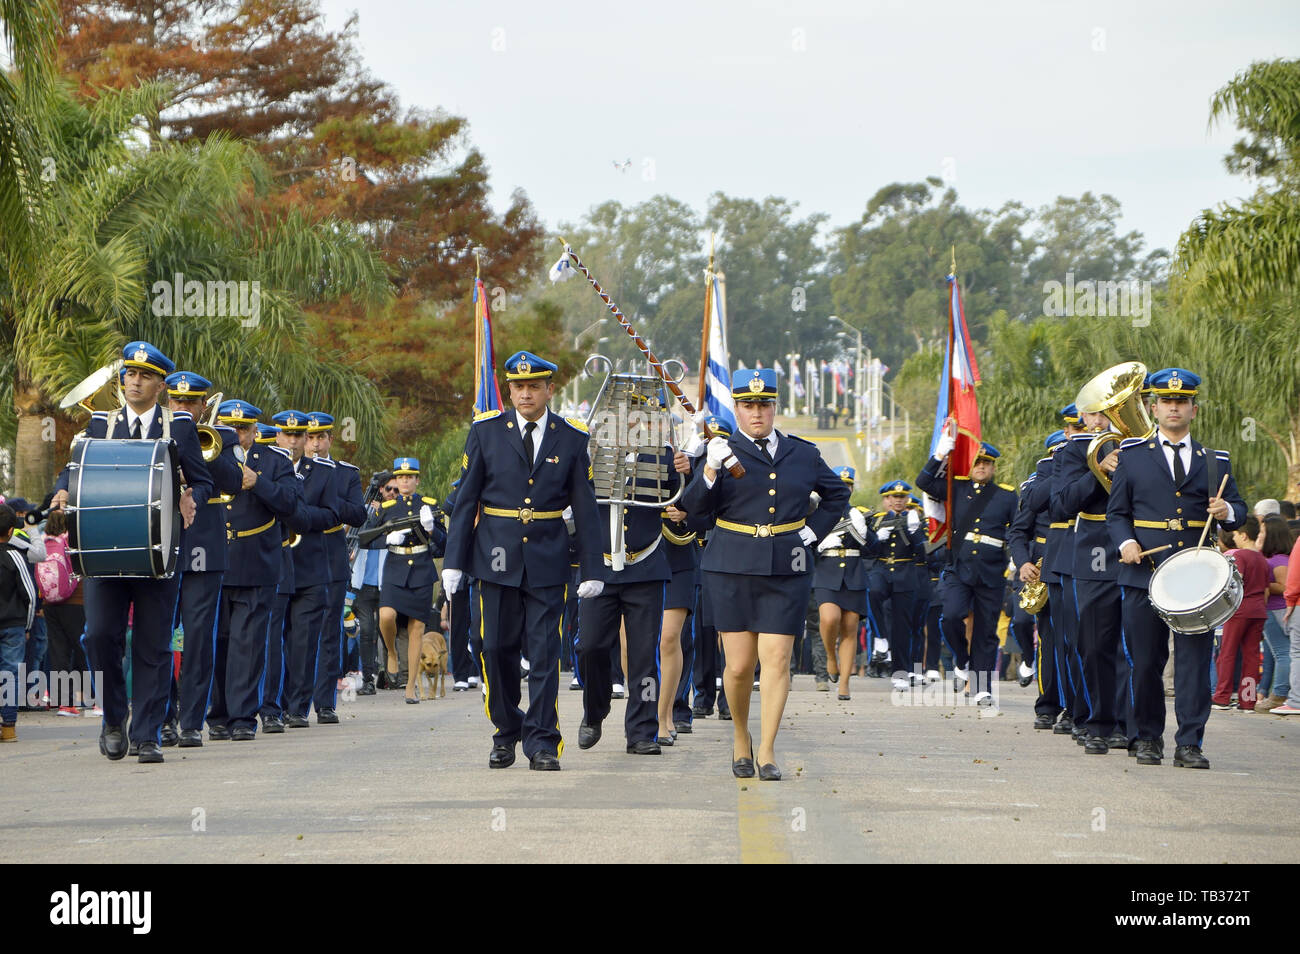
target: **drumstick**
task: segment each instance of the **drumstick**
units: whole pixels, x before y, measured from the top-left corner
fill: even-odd
[[[1138,555],[1139,558],[1148,556],[1149,555],[1172,548],[1172,544],[1166,544],[1164,545],[1141,551]]]
[[[1198,544],[1198,548],[1202,547],[1211,524],[1213,520],[1207,512],[1207,519]],[[1215,499],[1221,497],[1226,487],[1226,483],[1229,475],[1225,473],[1221,481],[1220,487],[1215,495]]]

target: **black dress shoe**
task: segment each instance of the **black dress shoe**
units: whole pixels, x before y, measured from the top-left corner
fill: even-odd
[[[628,743],[626,748],[627,754],[648,755],[658,755],[662,754],[659,742],[652,740],[636,740],[638,741]],[[668,744],[672,744],[670,739]]]
[[[1139,739],[1135,741],[1134,752],[1138,764],[1149,765],[1159,765],[1162,759],[1162,754],[1155,740],[1147,739]]]
[[[126,754],[129,756],[134,757],[138,756],[139,752],[139,743],[134,741],[129,743]]]
[[[1036,715],[1033,724],[1033,729],[1038,730],[1049,730],[1053,728],[1054,724],[1054,717],[1045,713]]]
[[[230,739],[230,731],[227,725],[219,723],[215,724],[209,723],[209,728],[208,733],[210,741],[224,741]]]
[[[695,706],[692,709],[692,715],[697,718],[706,718],[713,714],[713,707]]]
[[[1073,733],[1074,725],[1072,719],[1068,714],[1063,714],[1053,728],[1053,733],[1065,735]]]
[[[754,758],[751,744],[749,758],[733,759],[732,766],[733,775],[738,778],[753,778],[755,775]]]
[[[139,763],[143,764],[160,763],[164,762],[163,754],[159,744],[152,741],[139,742],[138,759]]]
[[[1109,751],[1110,747],[1105,739],[1098,736],[1088,736],[1083,745],[1086,754],[1105,754]]]
[[[285,730],[285,726],[282,720],[277,717],[264,717],[262,721],[262,730],[264,734],[282,734]]]
[[[602,729],[601,724],[590,725],[582,722],[579,727],[578,736],[578,742],[579,748],[584,750],[592,748],[600,740],[602,733]]]
[[[759,766],[758,774],[761,781],[776,781],[781,780],[782,774],[779,768],[774,764],[769,763]]]
[[[317,724],[338,724],[340,721],[335,709],[330,707],[326,707],[317,710]]]
[[[1173,766],[1197,769],[1210,769],[1209,760],[1204,756],[1200,747],[1192,745],[1181,745],[1176,747],[1173,762]]]
[[[376,695],[377,691],[373,680],[368,679],[362,682],[364,683],[356,691],[357,696],[365,696]]]
[[[309,726],[309,722],[306,716],[293,715],[291,714],[285,718],[285,724],[290,728],[303,728]]]
[[[122,726],[104,726],[101,730],[101,734],[99,738],[99,746],[101,753],[111,760],[120,760],[127,754],[128,744]]]
[[[732,716],[728,708],[726,710],[719,708],[718,713],[718,719],[726,721],[732,721]]]
[[[253,741],[256,737],[255,729],[245,726],[242,726],[231,729],[231,741]]]
[[[177,746],[178,740],[177,726],[173,723],[167,723],[162,726],[160,736],[160,744],[164,747]]]
[[[674,726],[675,731],[679,734],[692,734],[693,732],[691,722],[675,721]]]
[[[1110,749],[1129,749],[1129,741],[1126,734],[1117,732],[1105,739]]]
[[[558,757],[552,753],[546,752],[539,752],[530,758],[529,770],[544,771],[561,771],[561,766]]]
[[[180,730],[178,743],[180,748],[185,748],[202,747],[203,743],[201,730],[193,729]]]
[[[509,767],[514,764],[516,757],[514,746],[494,745],[489,756],[489,768],[497,769]]]

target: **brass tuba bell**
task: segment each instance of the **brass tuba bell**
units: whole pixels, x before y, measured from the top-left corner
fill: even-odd
[[[1109,494],[1112,480],[1099,466],[1098,453],[1108,444],[1135,437],[1148,438],[1156,429],[1141,395],[1147,372],[1146,366],[1138,362],[1128,362],[1110,368],[1094,377],[1078,391],[1075,403],[1081,413],[1104,413],[1117,430],[1102,433],[1092,439],[1087,450],[1088,466]]]
[[[86,377],[63,397],[58,406],[60,410],[66,410],[78,405],[88,413],[92,414],[98,411],[111,411],[123,406],[125,401],[121,385],[120,374],[123,361],[117,360],[96,370]]]

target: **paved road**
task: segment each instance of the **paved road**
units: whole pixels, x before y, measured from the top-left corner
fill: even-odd
[[[1002,683],[1001,715],[987,719],[964,705],[893,706],[886,680],[855,679],[851,703],[814,691],[810,677],[797,677],[778,744],[786,779],[780,783],[738,782],[729,773],[731,723],[697,719],[695,732],[659,758],[626,755],[614,721],[597,747],[584,753],[575,746],[581,694],[561,691],[561,724],[569,739],[561,773],[531,773],[522,759],[509,771],[488,770],[489,728],[477,695],[458,694],[412,707],[390,692],[341,705],[342,726],[316,726],[246,743],[210,743],[197,750],[167,749],[165,764],[109,763],[96,751],[97,722],[26,713],[19,718],[20,743],[0,747],[5,810],[0,816],[0,862],[227,861],[433,861],[552,860],[823,862],[828,861],[1206,862],[1295,861],[1300,855],[1300,816],[1288,809],[1300,774],[1300,722],[1239,712],[1213,712],[1206,750],[1215,767],[1208,772],[1141,766],[1121,755],[1087,756],[1067,738],[1030,730],[1031,690]]]

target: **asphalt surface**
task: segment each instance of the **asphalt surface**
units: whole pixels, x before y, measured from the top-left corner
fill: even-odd
[[[507,771],[487,769],[491,730],[477,693],[455,693],[414,706],[392,691],[340,703],[341,726],[316,726],[246,743],[208,742],[200,749],[165,749],[165,764],[110,763],[97,752],[98,721],[21,712],[18,743],[0,746],[0,862],[243,862],[432,861],[873,862],[1293,862],[1300,858],[1300,815],[1290,810],[1300,772],[1300,721],[1236,711],[1212,713],[1205,746],[1211,771],[1139,766],[1121,752],[1089,757],[1067,737],[1031,729],[1033,690],[1002,682],[999,715],[930,697],[931,704],[895,705],[885,679],[854,679],[851,702],[814,690],[811,676],[797,676],[777,745],[783,782],[736,781],[730,771],[732,723],[705,718],[660,757],[625,755],[619,701],[597,747],[583,752],[576,745],[582,694],[568,690],[564,675],[559,708],[566,744],[560,773],[531,772],[523,758]],[[1173,756],[1173,717],[1171,708],[1165,748]]]

